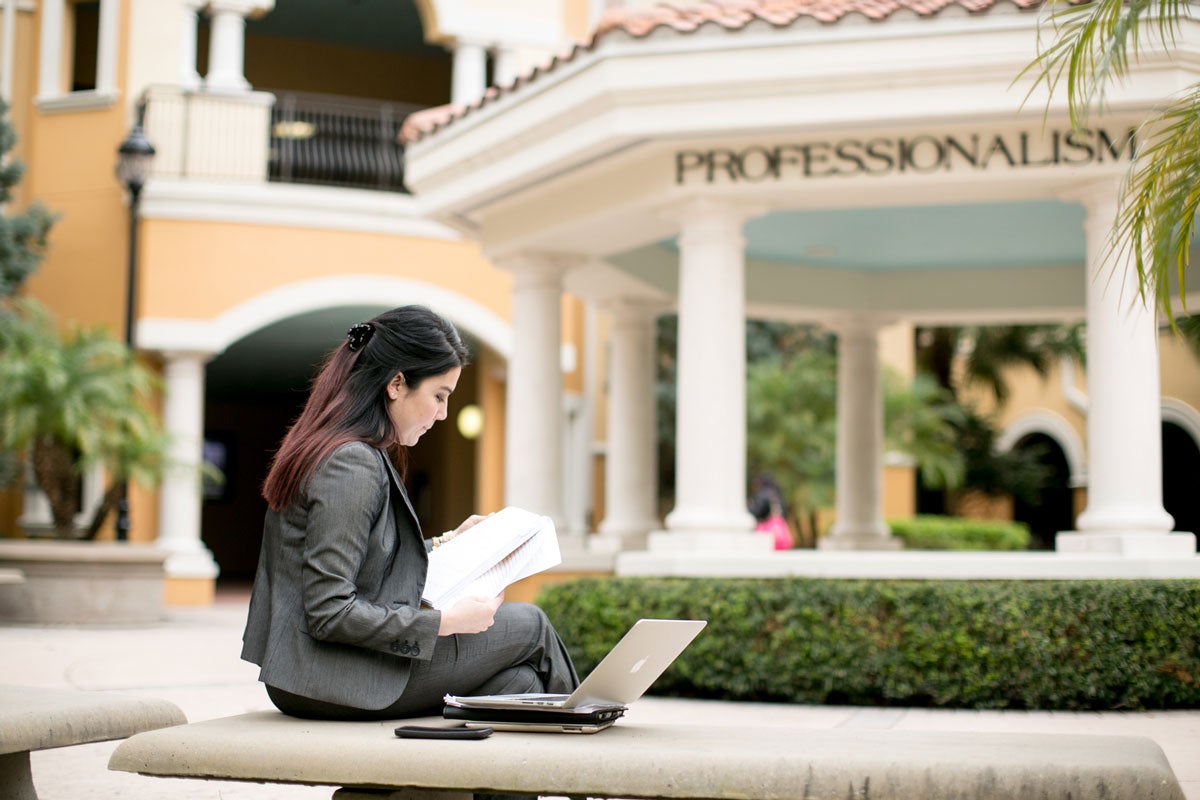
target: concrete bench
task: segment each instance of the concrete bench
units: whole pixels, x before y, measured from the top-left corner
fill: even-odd
[[[156,776],[335,786],[335,800],[466,800],[471,792],[583,796],[598,798],[696,798],[754,800],[858,798],[907,800],[1097,798],[1137,800],[1183,800],[1183,793],[1161,749],[1147,737],[908,732],[877,730],[709,727],[636,724],[625,720],[596,735],[498,732],[486,740],[450,741],[399,739],[392,734],[397,722],[313,722],[264,711],[139,734],[121,743],[110,759],[110,769]],[[407,720],[417,724],[438,724],[431,720]]]
[[[139,732],[186,723],[186,718],[180,709],[167,701],[87,692],[0,685],[0,796],[8,800],[34,800],[36,796],[30,765],[30,751],[124,738]]]

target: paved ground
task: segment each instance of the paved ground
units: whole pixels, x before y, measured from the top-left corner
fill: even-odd
[[[0,683],[134,694],[164,698],[177,704],[192,722],[272,707],[256,678],[256,668],[237,659],[245,610],[245,596],[222,597],[211,609],[173,609],[165,623],[140,627],[92,628],[0,626]],[[762,726],[767,736],[771,726],[797,726],[805,728],[889,728],[897,730],[942,730],[1141,735],[1154,739],[1165,751],[1189,800],[1200,800],[1200,711],[1143,713],[976,712],[730,703],[644,697],[626,715],[632,720],[704,723],[709,720]],[[185,800],[327,800],[332,793],[329,787],[299,787],[152,778],[108,771],[105,765],[116,743],[101,743],[36,753],[32,757],[33,776],[42,800]]]

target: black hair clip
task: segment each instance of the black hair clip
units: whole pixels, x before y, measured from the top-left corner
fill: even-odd
[[[354,352],[365,346],[370,340],[375,330],[374,325],[368,322],[363,323],[358,323],[350,327],[347,333],[349,351]]]

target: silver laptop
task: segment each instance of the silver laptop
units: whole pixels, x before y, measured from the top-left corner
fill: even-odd
[[[640,697],[674,661],[708,623],[702,620],[678,620],[640,619],[625,635],[576,689],[570,694],[542,694],[536,693],[470,696],[462,697],[447,695],[444,701],[449,708],[506,711],[534,711],[561,712],[553,716],[557,722],[564,714],[578,713],[581,718],[611,709],[620,710]],[[504,722],[515,722],[509,714]],[[614,722],[619,713],[607,722]],[[534,724],[535,717],[525,724]]]

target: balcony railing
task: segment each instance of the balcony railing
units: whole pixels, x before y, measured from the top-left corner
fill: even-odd
[[[420,109],[417,105],[379,102],[312,94],[278,93],[272,114],[269,176],[272,181],[322,184],[404,192],[404,151],[397,139],[401,124],[409,114]]]
[[[158,151],[154,165],[155,176],[250,182],[276,181],[404,192],[404,152],[396,137],[406,116],[422,106],[311,94],[254,92],[238,95],[186,91],[176,87],[155,86],[146,91],[146,133]]]

